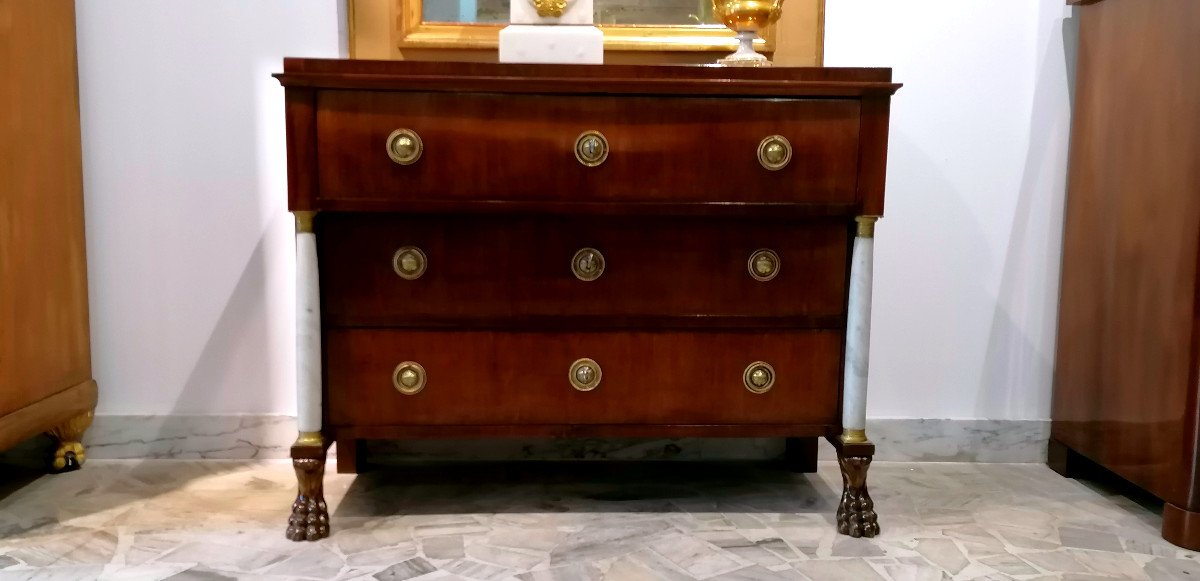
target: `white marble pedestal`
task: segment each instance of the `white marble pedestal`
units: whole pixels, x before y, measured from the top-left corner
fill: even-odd
[[[557,25],[510,25],[499,32],[499,61],[506,63],[594,64],[603,64],[603,34],[597,27],[591,26]]]

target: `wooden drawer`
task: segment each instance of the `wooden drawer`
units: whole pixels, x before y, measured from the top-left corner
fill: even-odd
[[[842,333],[833,331],[776,333],[569,333],[429,332],[386,330],[328,330],[326,336],[328,417],[332,426],[556,424],[836,424]],[[427,372],[424,388],[414,395],[403,395],[393,385],[392,375],[398,363],[415,360]],[[598,386],[587,392],[576,390],[569,380],[571,365],[580,358],[592,358],[602,369]],[[774,367],[775,383],[765,394],[751,393],[742,382],[747,365],[762,360]]]
[[[444,324],[512,325],[615,327],[665,325],[783,326],[813,328],[840,327],[844,322],[848,227],[842,220],[787,221],[760,219],[595,217],[584,218],[522,217],[459,217],[323,214],[319,226],[324,316],[332,326],[433,326]],[[393,254],[406,245],[421,248],[428,262],[423,276],[415,280],[402,279],[393,269]],[[604,272],[597,280],[581,281],[572,271],[573,256],[587,246],[603,254]],[[754,279],[747,268],[751,255],[763,248],[773,250],[779,258],[778,274],[768,282]]]
[[[331,200],[429,201],[434,200],[659,202],[798,202],[847,203],[855,201],[859,152],[859,104],[857,100],[737,99],[591,96],[566,99],[551,96],[385,92],[328,90],[318,93],[316,127],[319,198]],[[384,146],[393,129],[411,129],[421,137],[424,152],[415,164],[403,166],[391,161]],[[608,160],[597,167],[585,167],[574,157],[576,139],[587,130],[601,131],[609,142]],[[771,172],[759,164],[757,151],[761,140],[779,133],[793,145],[792,162],[781,170]]]

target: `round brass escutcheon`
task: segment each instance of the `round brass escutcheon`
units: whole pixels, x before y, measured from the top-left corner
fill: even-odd
[[[417,363],[412,361],[405,361],[395,367],[392,378],[393,384],[396,390],[405,395],[414,395],[422,391],[426,384],[426,373],[424,367]]]
[[[749,365],[745,370],[743,376],[743,381],[746,388],[751,392],[757,394],[761,394],[765,393],[771,389],[775,381],[775,371],[771,365],[762,361],[757,361]]]
[[[761,281],[769,281],[775,278],[779,273],[781,265],[781,260],[777,253],[769,249],[759,249],[752,253],[747,263],[747,267],[750,275],[756,280]]]
[[[763,139],[760,143],[758,149],[758,158],[761,165],[765,168],[772,171],[776,171],[781,169],[788,165],[792,157],[792,147],[789,141],[784,137],[780,135],[773,135]]]
[[[390,134],[386,142],[386,151],[393,162],[402,165],[411,165],[419,160],[423,152],[423,142],[419,135],[413,130],[401,128],[394,131]]]
[[[400,248],[394,253],[392,262],[395,273],[402,278],[406,280],[415,280],[421,277],[425,273],[427,266],[427,257],[421,249],[414,246],[406,246]]]
[[[607,140],[603,134],[598,131],[591,130],[583,133],[577,138],[574,150],[577,160],[586,167],[595,167],[600,165],[606,161],[609,153],[609,145]]]
[[[577,360],[571,365],[569,373],[569,379],[572,386],[579,391],[590,391],[596,388],[600,384],[602,377],[602,370],[597,362],[588,358],[582,358]]]
[[[575,277],[582,281],[589,282],[598,279],[603,273],[605,269],[605,260],[603,255],[600,251],[593,248],[583,248],[576,252],[572,259],[572,271]]]

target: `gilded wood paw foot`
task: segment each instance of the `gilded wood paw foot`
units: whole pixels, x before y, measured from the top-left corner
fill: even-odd
[[[865,537],[870,538],[879,534],[880,529],[876,512],[866,484],[866,475],[872,459],[870,456],[845,456],[839,454],[839,461],[844,486],[844,490],[837,513],[838,532],[855,538]]]
[[[294,458],[293,463],[299,486],[299,492],[292,506],[292,513],[288,521],[286,537],[293,541],[313,541],[328,537],[330,533],[328,508],[323,496],[324,454],[322,449],[321,458]]]
[[[93,411],[89,410],[73,417],[56,426],[47,432],[57,443],[54,453],[50,460],[50,468],[53,473],[63,473],[78,470],[86,460],[86,451],[81,441],[84,433],[93,421]]]

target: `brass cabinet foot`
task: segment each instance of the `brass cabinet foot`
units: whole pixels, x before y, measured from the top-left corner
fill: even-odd
[[[94,410],[89,410],[68,419],[47,432],[56,442],[56,448],[53,456],[50,460],[51,471],[55,473],[61,473],[79,470],[86,460],[86,452],[81,440],[84,433],[92,423],[94,415]]]
[[[869,494],[866,482],[867,472],[872,459],[870,455],[859,456],[847,454],[844,450],[839,450],[839,461],[844,489],[837,513],[838,532],[855,538],[865,537],[870,538],[879,534],[880,530],[873,502]]]
[[[294,467],[298,482],[298,494],[292,506],[292,512],[288,520],[286,537],[293,541],[313,541],[328,537],[330,533],[328,508],[323,495],[323,480],[326,455],[326,449],[323,445],[317,448],[303,447],[293,447],[292,454]]]

